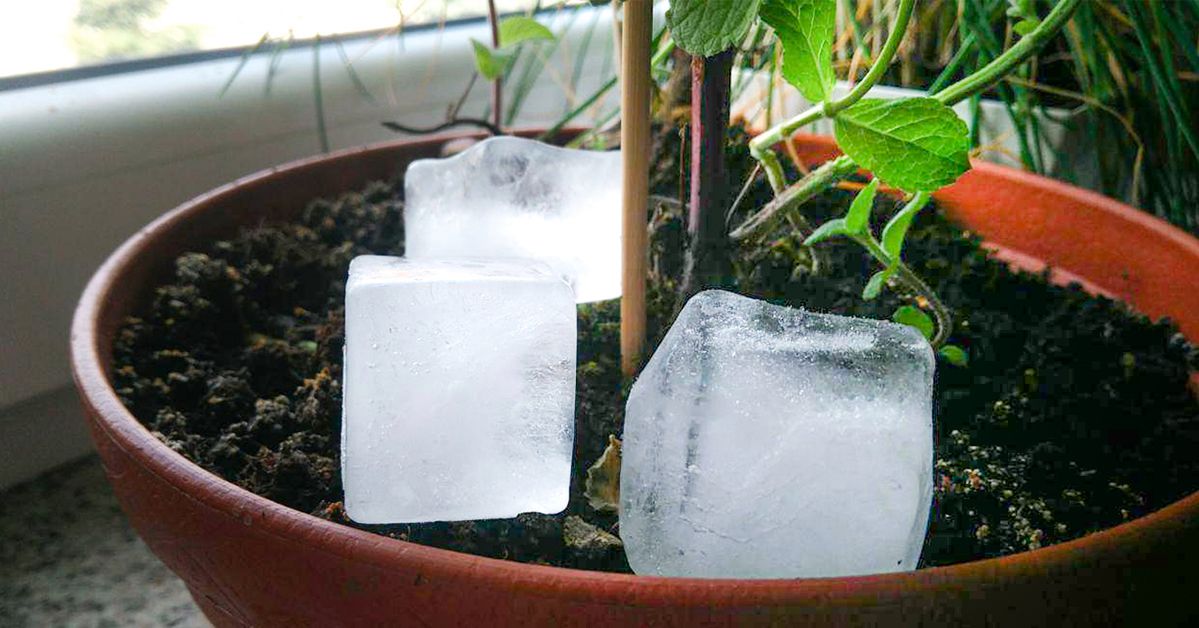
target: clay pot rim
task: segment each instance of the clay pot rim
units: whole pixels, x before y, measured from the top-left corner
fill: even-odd
[[[122,450],[163,481],[213,511],[282,538],[294,538],[330,555],[385,567],[399,562],[416,566],[431,577],[460,578],[549,595],[619,603],[656,605],[664,588],[684,598],[703,598],[707,606],[776,600],[874,598],[899,590],[944,588],[947,584],[967,590],[974,585],[1063,566],[1082,554],[1096,556],[1125,543],[1132,543],[1177,520],[1199,516],[1199,491],[1147,515],[1071,541],[1007,556],[900,573],[828,578],[732,580],[639,576],[520,563],[478,556],[392,539],[328,521],[268,500],[204,470],[154,437],[119,401],[103,363],[101,343],[111,341],[101,334],[100,326],[109,295],[158,233],[178,224],[216,198],[276,174],[370,151],[412,144],[414,140],[395,140],[303,159],[245,176],[186,202],[151,222],[122,244],[96,272],[88,284],[76,309],[71,328],[70,355],[73,378],[87,411],[105,420],[94,422]],[[1031,187],[1073,197],[1153,232],[1158,237],[1175,241],[1199,256],[1199,241],[1156,218],[1104,196],[1030,173],[977,161],[973,169]],[[834,155],[835,143],[829,138],[799,135],[796,139],[823,154]],[[473,134],[449,134],[420,140],[425,143],[465,137]]]

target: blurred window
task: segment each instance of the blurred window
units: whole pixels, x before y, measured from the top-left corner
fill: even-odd
[[[486,15],[487,0],[18,0],[13,0],[0,24],[0,79],[18,76],[193,52],[261,45],[275,42],[377,30],[400,30],[406,27]],[[581,3],[537,0],[497,0],[497,9],[503,13]]]

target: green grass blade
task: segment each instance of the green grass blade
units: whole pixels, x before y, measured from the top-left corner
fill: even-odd
[[[379,104],[373,94],[365,84],[355,69],[344,48],[343,43],[339,40],[335,40],[334,44],[341,60],[342,64],[355,88],[366,100],[372,104]]]
[[[312,47],[313,53],[312,78],[313,82],[314,105],[318,135],[322,152],[327,154],[330,150],[330,144],[327,131],[327,126],[325,117],[321,76],[320,50],[322,41],[319,33],[315,39]]]
[[[250,58],[260,50],[269,40],[269,33],[264,33],[254,46],[246,50],[239,59],[238,63],[220,90],[217,98],[223,98],[241,72],[247,64]]]

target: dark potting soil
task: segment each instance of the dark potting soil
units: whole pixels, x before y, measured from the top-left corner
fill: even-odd
[[[597,570],[627,571],[615,515],[593,510],[583,495],[585,473],[620,429],[627,384],[619,373],[618,302],[606,302],[579,307],[577,430],[570,506],[560,515],[527,514],[508,520],[360,527],[344,517],[339,472],[339,448],[344,290],[347,267],[354,255],[403,253],[402,184],[373,183],[361,192],[310,203],[296,223],[259,227],[177,259],[173,281],[159,288],[143,316],[129,319],[116,339],[114,379],[121,399],[165,444],[215,474],[281,504],[331,520],[414,542],[492,557]],[[1014,272],[988,256],[978,238],[927,209],[910,232],[905,255],[955,312],[953,342],[969,349],[969,366],[937,365],[935,505],[921,564],[929,567],[1009,554],[1082,536],[1155,510],[1199,488],[1199,405],[1186,383],[1197,362],[1195,349],[1167,322],[1152,322],[1118,302],[1046,283],[1045,276]],[[876,266],[856,245],[836,241],[821,245],[828,263],[820,275],[809,274],[798,234],[783,230],[736,253],[736,289],[745,294],[822,312],[885,318],[907,298],[889,291],[873,302],[860,299],[863,283]],[[667,329],[683,257],[683,224],[677,204],[658,203],[652,214],[651,343]],[[663,132],[654,184],[657,192],[673,196],[680,187],[677,140]],[[844,211],[852,194],[834,189],[804,207],[808,218],[817,222]],[[729,148],[731,180],[742,181],[750,166],[741,141]],[[766,191],[758,185],[743,206],[760,207]],[[881,199],[874,215],[889,216],[894,202]]]

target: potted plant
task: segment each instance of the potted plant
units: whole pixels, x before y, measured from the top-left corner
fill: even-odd
[[[72,362],[95,441],[119,500],[150,547],[186,581],[206,614],[219,625],[438,623],[625,623],[700,624],[874,621],[1103,621],[1162,611],[1182,620],[1191,562],[1199,555],[1199,494],[1176,493],[1193,458],[1172,445],[1195,438],[1195,399],[1187,390],[1189,349],[1173,331],[1078,290],[1053,288],[1041,276],[1011,273],[979,249],[976,232],[1026,267],[1052,266],[1155,317],[1170,316],[1184,335],[1199,336],[1199,295],[1178,288],[1196,283],[1199,241],[1115,201],[1021,172],[965,161],[960,125],[945,106],[1014,67],[1067,18],[1078,0],[1059,1],[993,68],[931,98],[893,105],[865,100],[869,80],[847,100],[827,100],[828,76],[820,60],[821,24],[831,2],[704,3],[675,0],[671,19],[675,40],[693,53],[689,220],[677,201],[625,202],[630,234],[652,217],[650,243],[625,250],[648,261],[646,300],[638,304],[639,272],[625,287],[619,327],[613,301],[581,309],[577,466],[570,516],[356,530],[339,514],[334,458],[340,345],[338,309],[345,265],[356,251],[402,251],[402,205],[386,182],[413,159],[437,155],[452,135],[400,142],[309,159],[240,180],[178,207],[129,240],[98,271],[81,300],[72,331]],[[665,327],[681,294],[725,283],[776,300],[896,317],[925,330],[941,350],[940,423],[962,428],[941,433],[938,518],[925,552],[927,568],[908,573],[807,580],[712,580],[657,578],[599,571],[623,569],[613,516],[595,489],[612,470],[621,407],[619,347],[630,370]],[[748,142],[726,139],[730,47],[759,13],[779,31],[789,58],[817,60],[795,76],[824,103]],[[648,2],[626,2],[626,69],[649,57]],[[664,133],[653,164],[635,163],[658,190],[678,189],[676,134]],[[1099,455],[1151,465],[1158,484],[1131,486],[1104,474],[1131,471],[1079,467]],[[627,106],[623,151],[648,156],[649,127]],[[791,135],[807,121],[833,117],[845,156],[831,140]],[[870,228],[871,203],[889,194],[905,196],[881,231]],[[1093,535],[1079,522],[1123,509],[1130,520]],[[923,130],[880,152],[897,114]],[[1072,415],[1104,407],[1144,410],[1134,421]],[[793,184],[775,146],[790,141],[803,176]],[[727,172],[749,179],[756,162],[768,178],[738,195]],[[845,182],[856,197],[830,186],[858,175],[858,160],[878,177],[869,183]],[[1026,474],[1054,488],[1056,502],[1027,489]],[[1047,430],[1067,433],[1059,442],[1010,440]],[[625,91],[627,105],[646,106],[645,82]],[[1104,395],[1070,390],[1073,381],[1095,384]],[[911,12],[912,0],[898,1],[896,20]],[[1065,444],[1097,448],[1082,455],[1062,451]],[[870,281],[846,271],[874,265]],[[1070,351],[1084,351],[1093,368],[1070,359]],[[1016,516],[978,510],[1008,504]],[[932,200],[947,216],[920,211]]]
[[[1190,123],[1193,98],[1183,77],[1199,60],[1189,54],[1194,8],[1175,3],[1098,3],[1080,4],[1070,26],[1046,43],[1031,60],[988,91],[955,105],[955,110],[967,121],[978,157],[1065,180],[1116,197],[1157,214],[1186,229],[1196,223],[1187,209],[1193,160],[1198,156]],[[910,30],[890,67],[871,96],[892,99],[938,92],[955,79],[985,65],[1001,53],[1016,21],[1001,29],[1002,16],[1034,15],[1049,3],[968,1],[956,3],[921,3],[911,19],[920,27]],[[749,37],[741,52],[734,82],[734,115],[743,116],[752,129],[765,129],[778,120],[796,115],[813,104],[788,86],[781,73],[781,56],[768,32]],[[890,27],[892,13],[868,1],[846,2],[837,12],[837,34],[833,46],[836,97],[846,95],[870,67]],[[832,135],[832,121],[819,121],[808,128],[821,134]]]

